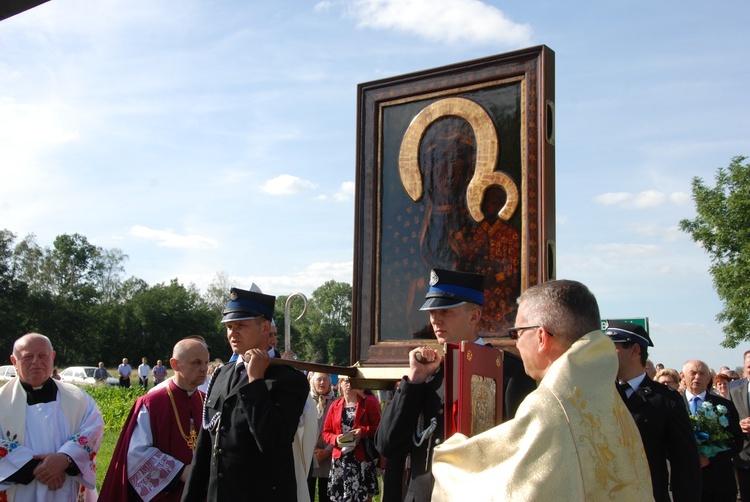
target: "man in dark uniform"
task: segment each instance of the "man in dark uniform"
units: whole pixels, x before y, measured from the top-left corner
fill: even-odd
[[[304,374],[288,366],[270,366],[269,347],[270,320],[274,311],[275,297],[254,292],[233,288],[221,320],[227,326],[227,337],[233,352],[240,356],[236,362],[217,369],[212,378],[205,404],[202,428],[183,496],[183,502],[242,500],[296,501],[297,494],[292,444],[310,388]]]
[[[680,394],[667,386],[654,382],[646,373],[646,363],[648,356],[648,347],[653,345],[648,333],[643,327],[632,323],[612,320],[607,322],[605,332],[615,344],[619,365],[617,376],[618,389],[640,432],[650,469],[654,497],[657,502],[670,502],[699,501],[701,497],[701,478],[698,451],[686,408]],[[673,495],[670,499],[670,486]]]
[[[443,392],[444,374],[439,353],[427,347],[420,347],[409,352],[409,373],[401,381],[384,413],[376,435],[376,447],[385,458],[387,467],[389,457],[402,458],[409,454],[411,477],[405,501],[430,501],[434,480],[431,473],[432,451],[435,445],[440,444],[444,439]],[[478,274],[432,269],[429,288],[422,310],[430,311],[430,322],[439,343],[458,343],[465,340],[484,345],[484,341],[478,335],[478,324],[482,313],[484,276]],[[512,419],[520,403],[536,386],[535,381],[526,375],[520,358],[506,351],[504,371],[504,401],[503,420]],[[386,489],[384,495],[390,500],[400,499],[400,493],[394,498]]]

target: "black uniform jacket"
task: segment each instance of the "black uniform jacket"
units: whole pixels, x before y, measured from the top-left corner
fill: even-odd
[[[413,385],[406,376],[401,380],[392,400],[385,410],[376,435],[376,447],[385,458],[410,456],[411,477],[405,501],[430,501],[434,480],[431,473],[431,465],[433,448],[444,440],[443,391],[443,368],[441,367],[428,382]],[[504,421],[513,418],[518,407],[525,397],[536,388],[536,382],[525,373],[521,359],[506,350],[504,370]],[[421,411],[423,419],[422,428],[428,427],[432,418],[436,419],[436,430],[417,447],[414,439]]]
[[[701,499],[701,474],[697,445],[684,401],[678,392],[645,376],[639,387],[625,402],[640,432],[650,469],[655,500],[668,502],[672,500],[669,495],[670,483],[667,459],[671,466],[671,486],[675,502],[697,501]]]
[[[227,364],[214,373],[205,404],[204,423],[215,421],[210,430],[201,428],[190,472],[182,498],[183,502],[217,501],[246,500],[282,501],[296,501],[297,494],[292,444],[309,391],[309,385],[303,373],[288,366],[269,366],[263,379],[250,383],[245,380],[231,389],[234,364]]]

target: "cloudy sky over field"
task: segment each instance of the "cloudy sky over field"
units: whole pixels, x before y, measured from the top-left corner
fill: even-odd
[[[688,358],[703,357],[713,367],[738,365],[749,344],[730,350],[720,348],[721,328],[713,319],[721,306],[712,286],[707,255],[676,227],[680,219],[694,217],[690,180],[698,175],[712,184],[715,171],[737,155],[750,155],[750,107],[747,96],[750,68],[747,2],[580,2],[446,0],[216,1],[54,0],[0,23],[0,225],[21,237],[33,232],[45,247],[60,233],[81,233],[98,246],[120,249],[129,256],[125,271],[152,284],[176,278],[204,289],[217,272],[225,272],[246,288],[254,281],[270,294],[309,293],[328,279],[352,283],[357,84],[542,44],[556,52],[556,150],[558,278],[578,279],[593,288],[605,317],[650,317],[654,360],[677,368]]]

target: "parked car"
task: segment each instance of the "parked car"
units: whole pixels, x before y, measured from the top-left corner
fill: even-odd
[[[6,365],[4,366],[0,366],[0,381],[8,381],[15,377],[16,377],[16,371],[14,365]]]
[[[61,381],[81,385],[91,385],[97,383],[94,376],[97,367],[91,366],[73,366],[66,369],[59,373]],[[119,381],[107,373],[106,385],[111,386],[115,386],[119,385]]]

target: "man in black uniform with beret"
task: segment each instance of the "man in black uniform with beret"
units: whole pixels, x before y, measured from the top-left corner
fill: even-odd
[[[233,288],[222,318],[233,353],[240,356],[237,361],[223,366],[214,373],[206,398],[202,426],[183,496],[183,502],[248,500],[281,501],[296,501],[297,494],[292,444],[310,388],[304,374],[289,366],[270,366],[269,347],[270,321],[274,312],[275,296]]]
[[[618,389],[640,432],[651,474],[655,502],[701,501],[701,472],[697,447],[687,410],[680,394],[667,386],[654,382],[646,373],[646,361],[648,357],[648,347],[653,345],[648,333],[642,326],[633,323],[612,320],[606,322],[605,332],[615,344],[619,365],[617,376]],[[672,494],[670,499],[670,485]]]
[[[405,501],[430,501],[434,480],[431,473],[433,447],[444,440],[443,393],[444,374],[439,353],[427,347],[420,347],[409,352],[409,373],[401,381],[384,413],[376,435],[376,447],[385,458],[388,467],[388,457],[402,458],[409,454],[411,477]],[[459,343],[464,339],[484,346],[484,342],[478,335],[478,323],[482,313],[484,276],[477,274],[438,269],[432,269],[429,290],[421,310],[429,311],[431,324],[439,343]],[[506,351],[503,371],[504,393],[503,420],[512,419],[518,407],[525,397],[536,388],[536,383],[525,372],[521,359]],[[400,493],[395,497],[386,489],[384,495],[389,500],[400,500]]]

